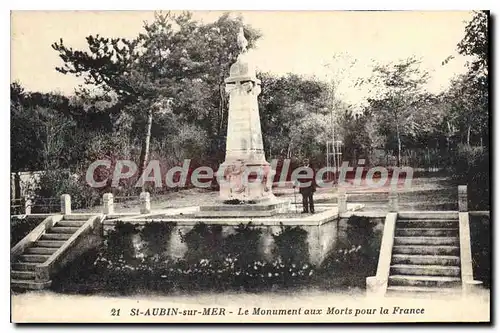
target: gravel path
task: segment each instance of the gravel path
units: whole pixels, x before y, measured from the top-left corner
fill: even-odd
[[[402,210],[456,210],[458,197],[456,188],[447,177],[419,177],[412,180],[411,186],[399,189],[399,203]],[[164,209],[216,204],[219,192],[202,189],[192,188],[162,195],[151,195],[151,210],[166,210]],[[349,195],[348,202],[361,202],[365,204],[364,211],[382,211],[386,209],[385,204],[389,187],[371,188],[364,186],[353,187],[347,189]],[[139,201],[138,196],[127,200],[119,197],[115,202],[115,211],[125,213],[138,211]],[[319,203],[336,203],[337,193],[336,188],[319,188],[315,194],[315,201]],[[297,190],[288,186],[284,188],[274,188],[273,191],[277,197],[289,199],[293,202],[297,200],[301,205],[301,196]],[[80,210],[76,212],[99,212],[103,209],[100,205],[88,209]]]

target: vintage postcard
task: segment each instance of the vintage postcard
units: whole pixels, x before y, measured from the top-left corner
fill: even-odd
[[[10,104],[11,164],[10,252],[11,322],[18,323],[381,323],[490,322],[491,254],[490,206],[489,11],[165,11],[12,11]]]

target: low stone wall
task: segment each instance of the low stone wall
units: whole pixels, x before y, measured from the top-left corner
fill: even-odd
[[[297,226],[307,232],[307,244],[309,252],[309,259],[312,264],[319,265],[325,258],[328,253],[336,244],[338,237],[338,219],[336,218],[328,221],[314,224],[310,223],[301,224],[296,222],[292,224],[288,223],[284,224],[290,226]],[[173,258],[183,258],[187,250],[187,244],[183,243],[181,238],[181,234],[185,235],[195,226],[197,222],[187,222],[177,219],[159,219],[155,218],[154,220],[132,220],[123,222],[134,224],[140,228],[148,222],[175,222],[176,224],[170,236],[169,249],[169,255]],[[279,223],[258,224],[252,223],[253,228],[259,228],[262,232],[260,239],[260,247],[261,253],[266,260],[274,260],[273,249],[275,246],[273,236],[280,232],[282,227]],[[222,236],[225,237],[235,233],[235,229],[239,224],[222,224]],[[104,234],[107,234],[120,219],[110,220],[106,221],[104,225]],[[220,225],[220,223],[203,221],[206,225]],[[140,237],[138,236],[133,240],[137,245],[141,242]]]
[[[321,263],[330,249],[334,246],[337,236],[337,221],[332,221],[316,226],[306,225],[298,226],[307,232],[307,242],[309,253],[309,259],[311,263],[317,265]],[[261,253],[267,261],[275,259],[273,255],[274,241],[273,234],[278,234],[282,230],[280,226],[260,225],[254,227],[262,230],[260,241],[261,248]],[[170,250],[171,256],[175,258],[183,258],[187,250],[186,244],[182,243],[179,232],[185,234],[194,227],[191,225],[180,225],[175,228],[171,235]],[[235,233],[235,226],[222,226],[222,233],[224,237]]]

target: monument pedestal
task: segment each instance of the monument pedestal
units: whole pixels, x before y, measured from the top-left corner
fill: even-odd
[[[219,182],[219,199],[221,203],[243,203],[252,204],[274,199],[275,198],[272,192],[272,186],[275,172],[265,160],[257,161],[246,161],[242,159],[225,161],[219,168],[220,175]]]

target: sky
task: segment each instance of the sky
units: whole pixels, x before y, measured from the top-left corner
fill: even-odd
[[[422,59],[422,68],[430,72],[430,80],[426,87],[429,92],[437,93],[448,87],[449,81],[454,75],[464,72],[466,59],[457,53],[456,46],[463,36],[466,23],[471,19],[473,13],[464,11],[316,11],[246,11],[232,13],[242,16],[245,22],[260,30],[263,36],[249,55],[256,65],[257,69],[278,74],[294,73],[330,81],[333,76],[339,81],[337,96],[350,104],[360,104],[369,94],[366,88],[353,86],[357,79],[369,77],[373,63],[390,63],[413,55]],[[99,34],[103,36],[133,38],[141,31],[143,22],[153,20],[155,13],[148,11],[29,11],[15,12],[11,14],[11,82],[17,81],[30,91],[59,92],[69,95],[83,81],[71,75],[64,75],[56,71],[54,67],[62,65],[62,61],[51,47],[52,43],[62,38],[65,44],[76,49],[87,49],[85,36]],[[214,20],[222,14],[216,11],[194,12],[194,18],[207,22]],[[456,57],[443,67],[441,62],[450,55]]]

